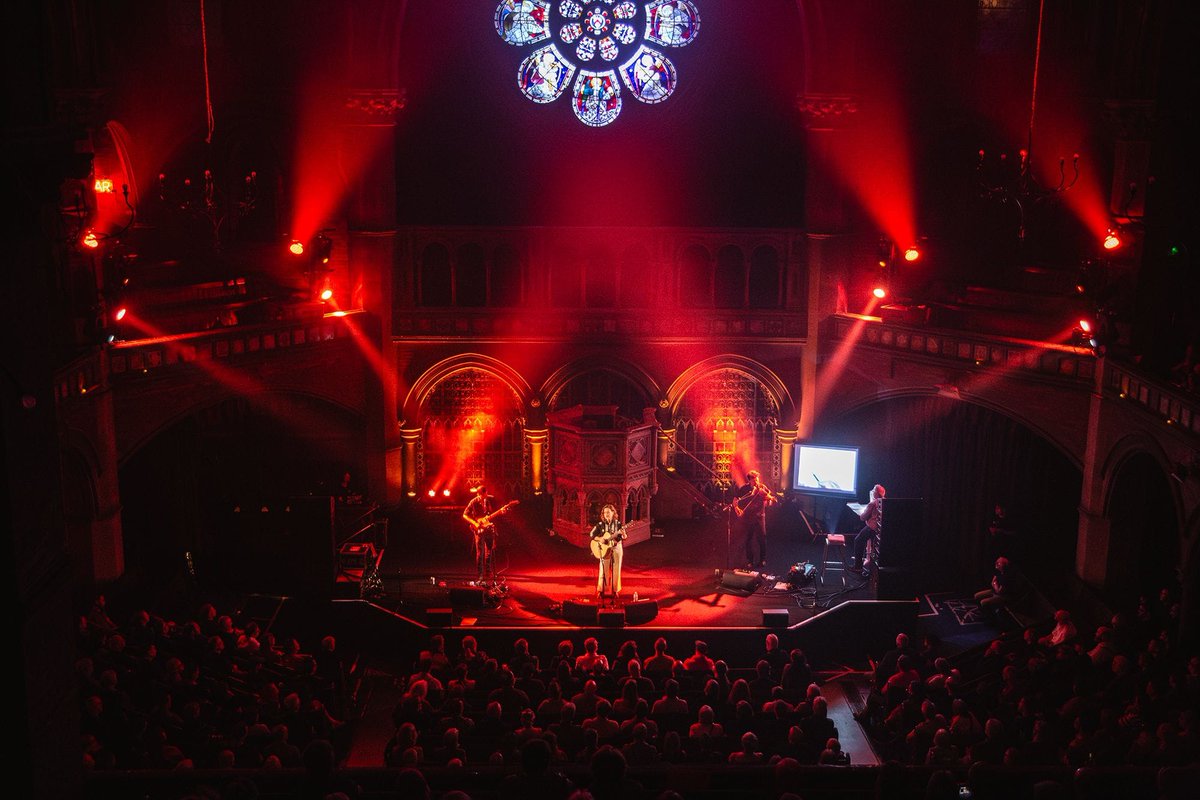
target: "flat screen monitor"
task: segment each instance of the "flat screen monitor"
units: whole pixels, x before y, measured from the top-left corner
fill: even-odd
[[[856,496],[858,448],[852,447],[809,444],[796,444],[795,449],[793,481],[792,490],[801,492],[851,497]]]

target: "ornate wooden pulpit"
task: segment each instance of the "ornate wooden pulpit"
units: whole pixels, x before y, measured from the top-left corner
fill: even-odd
[[[605,503],[613,504],[629,535],[626,546],[648,539],[650,535],[649,499],[654,494],[655,436],[655,409],[646,409],[641,421],[618,416],[616,406],[576,406],[547,414],[551,451],[550,487],[553,498],[553,528],[557,535],[578,546],[588,547],[590,529],[599,520],[600,510]]]

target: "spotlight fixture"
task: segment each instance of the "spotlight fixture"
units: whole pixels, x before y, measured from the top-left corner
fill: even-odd
[[[293,255],[300,256],[304,254],[305,250],[304,244],[298,240],[292,240],[288,247],[289,252]]]
[[[325,288],[320,295],[320,299],[323,301],[330,301],[333,297],[333,291],[329,288]]]
[[[115,312],[114,315],[114,319],[119,322],[123,320],[126,317],[128,309],[124,306],[120,306]]]
[[[1081,318],[1078,322],[1078,326],[1081,331],[1086,334],[1090,334],[1093,329],[1093,325],[1089,320],[1085,318]]]
[[[313,255],[313,264],[327,265],[330,261],[333,245],[332,240],[322,232],[316,236],[312,243]]]
[[[436,490],[432,489],[429,489],[427,493],[430,498],[432,498],[436,497]]]
[[[1123,243],[1121,233],[1119,228],[1110,228],[1106,233],[1103,239],[1102,244],[1104,249],[1111,252],[1120,248]]]
[[[451,495],[451,491],[448,489],[443,489],[441,494],[445,497],[449,497]]]
[[[91,230],[88,230],[81,239],[81,244],[88,249],[97,249],[100,244],[99,238],[95,232]]]
[[[915,245],[911,245],[904,250],[903,257],[906,262],[914,262],[920,259],[922,254],[919,248]]]
[[[885,287],[881,286],[877,286],[872,290],[872,294],[874,298],[879,299],[884,299],[887,295],[887,291]]]

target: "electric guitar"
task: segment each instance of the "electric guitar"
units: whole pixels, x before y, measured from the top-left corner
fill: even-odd
[[[602,560],[608,557],[617,543],[627,538],[627,534],[623,525],[615,533],[602,535],[604,536],[591,539],[590,545],[592,553],[597,559]]]
[[[476,548],[478,548],[481,537],[485,537],[486,544],[495,545],[495,528],[492,519],[505,513],[512,507],[519,504],[520,500],[512,500],[491,513],[469,522],[474,538]]]

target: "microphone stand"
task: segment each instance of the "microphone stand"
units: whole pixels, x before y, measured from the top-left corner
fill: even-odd
[[[729,488],[722,490],[726,500],[716,507],[725,512],[725,520],[726,546],[723,567],[727,570],[730,562],[732,527],[732,515],[736,499],[729,501],[728,496]],[[675,447],[678,452],[682,452],[711,477],[715,483],[720,483],[721,479],[710,466],[702,461],[694,454],[678,442],[673,433],[668,433],[659,426],[658,428]],[[713,506],[706,502],[704,506],[706,510],[713,511]]]

